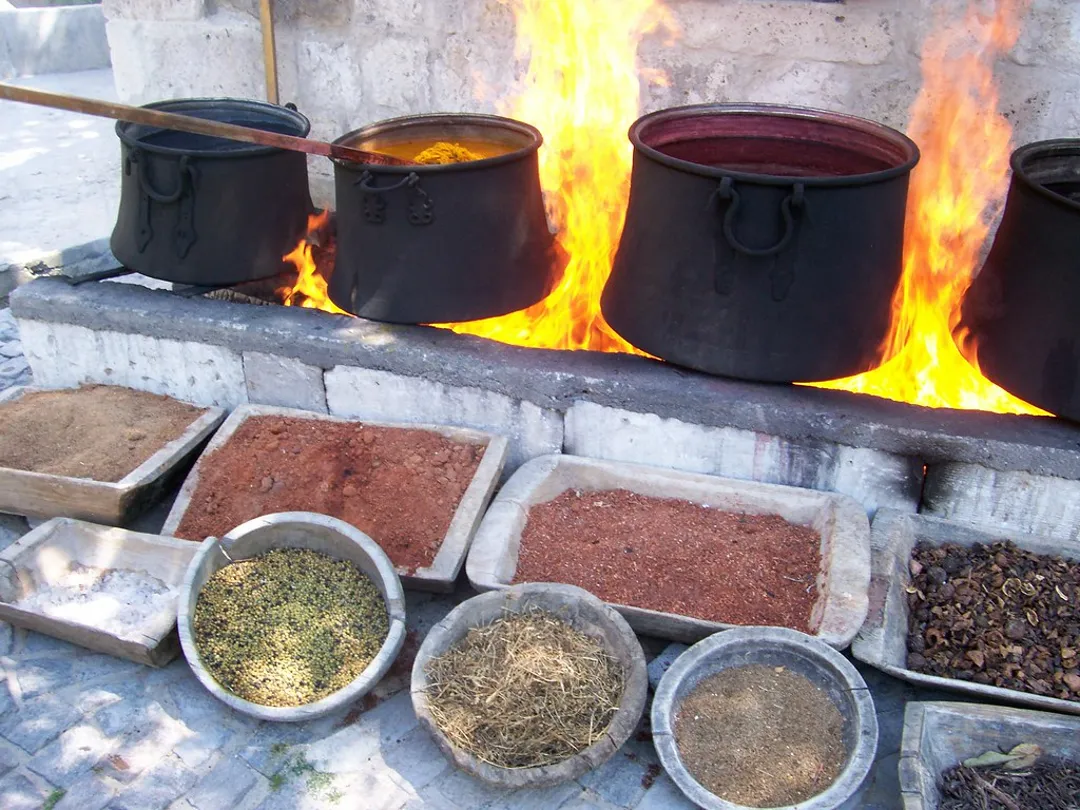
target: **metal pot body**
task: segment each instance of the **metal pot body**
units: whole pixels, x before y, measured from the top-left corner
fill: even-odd
[[[415,145],[439,141],[462,142],[490,157],[449,165],[375,166],[335,161],[338,242],[335,268],[329,284],[329,295],[336,305],[363,318],[400,323],[437,323],[466,321],[496,316],[522,309],[543,299],[553,287],[557,269],[539,181],[537,151],[542,141],[539,131],[527,125],[497,116],[432,114],[393,119],[345,135],[336,142],[372,151],[401,152],[401,158]]]
[[[1015,151],[1011,159],[1013,174],[1000,226],[985,264],[971,286],[964,301],[962,323],[974,341],[979,367],[984,375],[1014,395],[1058,415],[1080,421],[1080,237],[1080,138],[1032,143]]]
[[[859,373],[877,365],[890,323],[892,298],[902,271],[903,236],[909,174],[919,158],[917,146],[903,135],[876,123],[844,115],[792,107],[716,104],[664,110],[638,119],[629,132],[635,151],[627,217],[613,269],[602,298],[602,310],[610,325],[632,344],[665,360],[714,374],[761,381],[818,381]]]
[[[303,154],[119,121],[116,130],[121,141],[122,173],[119,215],[110,241],[113,254],[127,267],[154,278],[186,284],[225,286],[273,276],[287,269],[281,258],[294,248],[306,232],[308,215],[314,211],[309,193],[306,158]],[[255,101],[227,99],[186,99],[149,104],[149,108],[305,137],[311,127],[307,119],[292,109]]]

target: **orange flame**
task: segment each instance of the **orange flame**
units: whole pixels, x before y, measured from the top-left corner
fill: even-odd
[[[903,275],[893,303],[893,321],[884,348],[885,364],[862,375],[813,385],[865,393],[926,406],[1037,414],[1046,413],[1021,401],[987,380],[957,349],[953,333],[963,342],[970,337],[958,329],[962,300],[980,264],[980,254],[994,220],[1001,208],[1008,180],[1011,126],[997,111],[998,94],[993,75],[994,59],[1014,46],[1028,0],[997,0],[993,14],[982,16],[972,2],[961,26],[940,24],[923,46],[922,69],[924,83],[913,108],[909,134],[920,146],[923,158],[911,177]]]
[[[522,93],[501,112],[537,126],[547,139],[540,155],[540,179],[547,198],[548,212],[567,262],[560,282],[545,300],[529,308],[509,315],[461,324],[442,324],[458,332],[474,334],[511,344],[554,349],[583,349],[641,353],[611,330],[602,317],[599,303],[621,233],[628,194],[632,152],[625,133],[638,115],[639,75],[662,84],[663,74],[639,72],[636,48],[643,35],[664,27],[673,36],[677,27],[669,11],[658,0],[499,0],[513,7],[517,25],[516,56],[529,57],[529,66]]]
[[[310,238],[311,234],[319,233],[328,221],[330,214],[329,210],[308,216],[308,237],[301,240],[293,251],[283,257],[283,261],[292,263],[297,270],[298,277],[291,289],[287,288],[281,291],[284,305],[318,309],[336,314],[350,314],[339,308],[329,299],[327,282],[319,271],[313,255],[313,247]]]

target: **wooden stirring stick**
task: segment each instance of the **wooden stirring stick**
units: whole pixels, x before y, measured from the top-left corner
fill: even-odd
[[[394,166],[413,165],[408,161],[391,155],[355,149],[351,147],[179,114],[62,94],[52,93],[0,83],[0,99],[8,100],[166,129],[186,132],[339,159],[360,164]]]

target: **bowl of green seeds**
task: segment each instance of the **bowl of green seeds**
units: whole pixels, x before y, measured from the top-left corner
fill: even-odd
[[[265,516],[246,522],[223,537],[206,539],[188,569],[178,605],[178,628],[183,652],[195,676],[214,696],[236,710],[267,721],[296,722],[320,717],[351,704],[371,690],[386,673],[400,651],[405,637],[405,607],[402,586],[389,558],[371,538],[346,522],[316,513],[290,512]]]

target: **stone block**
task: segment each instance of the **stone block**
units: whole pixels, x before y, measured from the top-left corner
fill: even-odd
[[[686,644],[674,643],[668,646],[648,664],[647,670],[650,687],[654,692],[663,676],[679,656],[689,648]]]
[[[16,711],[6,712],[0,720],[0,735],[29,753],[35,754],[43,748],[79,719],[80,715],[73,707],[51,695],[45,695],[25,702]]]
[[[338,366],[325,373],[327,401],[331,415],[383,421],[450,425],[485,430],[506,436],[510,441],[510,450],[505,471],[506,475],[527,459],[546,453],[560,452],[563,444],[563,422],[561,413],[478,388],[458,388],[416,377],[408,377],[384,371]]]
[[[332,141],[361,123],[371,122],[361,112],[369,102],[363,91],[361,66],[355,44],[344,37],[331,36],[323,31],[305,31],[301,33],[296,43],[296,59],[299,66],[297,81],[297,101],[301,111],[312,121],[312,136]],[[321,171],[330,171],[331,164],[321,158],[316,165]]]
[[[289,358],[255,352],[244,352],[243,359],[248,403],[279,406],[327,413],[326,393],[323,378],[323,370]]]
[[[218,810],[222,808],[236,808],[258,782],[258,775],[242,759],[235,757],[228,757],[217,765],[186,797],[187,802],[197,810]]]
[[[26,758],[25,753],[20,750],[15,746],[0,739],[0,775],[1,777],[20,765]]]
[[[219,347],[117,332],[97,331],[66,324],[24,321],[20,324],[24,348],[38,385],[50,388],[73,387],[83,383],[98,383],[124,386],[170,396],[200,405],[231,407],[245,402],[247,397],[241,354]]]
[[[351,16],[353,3],[345,0],[276,0],[273,4],[274,19],[276,24],[297,24],[321,27],[338,26],[348,22]],[[216,0],[214,8],[231,12],[236,12],[255,19],[259,18],[259,0]]]
[[[1080,481],[1021,472],[1002,472],[971,464],[936,464],[928,467],[924,497],[920,512],[940,517],[997,526],[1002,529],[1052,538],[1075,540],[1080,539]]]
[[[487,807],[487,810],[550,810],[561,806],[570,798],[580,793],[580,785],[576,782],[572,781],[567,783],[560,784],[544,788],[521,789],[506,793]],[[607,766],[602,766],[599,770],[603,770]]]
[[[45,693],[53,693],[63,688],[72,682],[73,670],[73,662],[69,654],[61,657],[54,657],[25,661],[16,661],[16,665],[10,668],[9,672],[16,678],[21,694],[25,699]],[[70,646],[65,644],[65,653],[71,653]],[[27,635],[32,638],[38,634],[31,633]]]
[[[213,97],[265,98],[261,29],[257,20],[242,15],[220,13],[200,22],[167,22],[113,19],[106,24],[118,96],[126,103],[141,104],[166,98]]]
[[[418,792],[441,775],[450,767],[450,763],[438,748],[427,731],[421,728],[414,728],[413,730],[382,751],[382,765],[392,774],[395,781],[408,786]]]
[[[19,333],[17,321],[9,308],[0,310],[0,342],[15,341],[19,340]]]
[[[112,799],[116,794],[116,789],[98,777],[81,779],[69,787],[63,797],[52,810],[102,810]]]
[[[21,771],[15,771],[0,780],[0,806],[7,810],[39,810],[53,792],[49,786]]]
[[[794,61],[771,59],[755,59],[737,58],[731,72],[732,78],[727,93],[737,99],[752,99],[756,102],[799,105],[847,112],[847,99],[850,94],[855,73],[852,66],[819,61]]]
[[[364,49],[361,64],[366,109],[380,116],[404,115],[430,109],[430,71],[428,63],[429,44],[424,37],[418,35],[411,37],[388,37],[379,39],[372,45]]]
[[[90,768],[112,749],[114,742],[94,726],[88,723],[81,723],[66,730],[55,741],[44,748],[28,763],[28,767],[55,785],[69,789],[75,782],[87,779],[86,775]]]
[[[412,709],[411,695],[404,691],[393,698],[362,714],[357,721],[334,733],[310,744],[304,756],[321,773],[344,774],[358,769],[358,765],[373,757],[384,746],[407,735],[417,727],[417,719]]]
[[[607,460],[638,463],[733,478],[843,493],[859,500],[871,517],[881,505],[914,512],[919,504],[922,464],[914,459],[885,452],[816,441],[798,442],[735,428],[705,426],[578,401],[566,412],[565,451],[571,454]]]
[[[697,806],[684,796],[671,779],[665,774],[661,774],[654,783],[646,792],[640,803],[636,805],[635,810],[693,810]]]
[[[118,798],[111,805],[114,810],[162,810],[189,790],[197,780],[197,775],[182,764],[178,758],[168,755],[156,766],[145,773],[129,787],[121,792]]]
[[[424,9],[420,0],[355,0],[355,10],[363,26],[385,27],[390,30],[402,32],[416,29],[422,26],[425,20]]]
[[[107,19],[121,19],[167,21],[191,21],[201,19],[206,11],[206,0],[102,0],[102,9]]]
[[[101,69],[110,66],[110,57],[105,32],[105,20],[100,5],[80,5],[49,8],[23,8],[11,10],[0,9],[0,39],[6,42],[6,60],[11,66],[15,75],[33,75]]]
[[[801,2],[762,2],[758,0],[731,0],[721,3],[704,0],[685,0],[671,4],[682,30],[680,42],[691,48],[699,48],[760,56],[781,56],[788,59],[877,64],[889,58],[893,48],[892,28],[895,6],[890,0],[862,0],[839,9],[830,5]]]
[[[1024,18],[1017,42],[1010,54],[1011,58],[1020,65],[1059,65],[1075,68],[1080,67],[1080,7],[1074,2],[1058,0],[1032,0],[1028,12]]]

